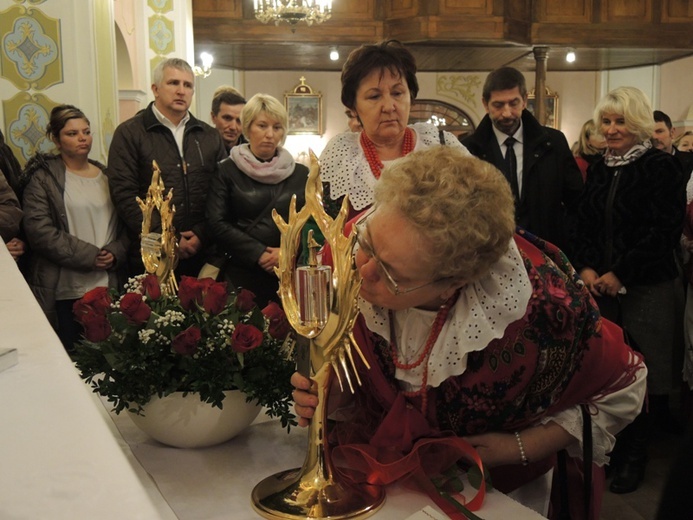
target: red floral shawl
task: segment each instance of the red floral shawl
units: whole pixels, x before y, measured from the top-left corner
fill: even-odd
[[[385,340],[368,330],[360,316],[353,334],[371,367],[359,367],[363,384],[357,391],[355,413],[348,420],[337,423],[331,431],[331,439],[336,445],[332,455],[339,466],[348,466],[351,478],[376,484],[386,484],[414,475],[419,484],[424,481],[420,476],[439,473],[461,458],[474,460],[478,455],[460,436],[496,431],[514,432],[574,405],[587,404],[631,384],[640,365],[624,341],[621,329],[600,316],[594,301],[565,257],[556,247],[521,230],[515,237],[533,287],[533,293],[525,316],[508,327],[503,337],[493,341],[482,351],[469,353],[467,370],[460,376],[449,378],[440,387],[429,389],[427,416],[422,415],[418,399],[408,399],[399,391],[394,376],[394,368]],[[493,468],[493,486],[506,493],[544,473],[555,464],[553,457],[524,467],[519,465]],[[483,499],[482,489],[468,509],[476,510]],[[454,513],[439,503],[454,518]],[[428,492],[435,499],[435,489]]]

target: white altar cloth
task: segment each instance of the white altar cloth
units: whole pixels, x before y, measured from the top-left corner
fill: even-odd
[[[254,486],[264,478],[280,471],[301,467],[307,448],[307,429],[293,428],[288,435],[277,420],[270,420],[262,413],[251,427],[226,443],[205,449],[182,449],[167,447],[151,439],[137,428],[125,412],[118,415],[110,414],[122,436],[129,444],[134,455],[157,484],[159,490],[180,520],[220,520],[224,519],[243,520],[256,520],[261,517],[253,510],[250,497]],[[404,520],[410,518],[425,507],[429,507],[447,519],[426,495],[395,485],[387,488],[387,496],[384,506],[370,518],[381,520]],[[483,507],[476,514],[485,520],[537,520],[543,517],[499,492],[489,492]],[[423,513],[418,518],[431,519]],[[104,406],[111,406],[104,399]]]
[[[0,518],[4,520],[84,520],[89,519],[110,520],[140,520],[172,519],[176,517],[161,496],[146,489],[147,475],[135,461],[129,460],[110,429],[103,409],[80,378],[2,241],[0,243],[0,348],[12,347],[18,350],[18,364],[0,372]]]

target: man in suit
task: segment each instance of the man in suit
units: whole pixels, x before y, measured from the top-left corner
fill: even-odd
[[[485,82],[482,93],[482,101],[487,113],[474,132],[461,141],[473,155],[493,164],[504,173],[513,190],[517,224],[536,235],[557,245],[565,251],[570,247],[567,238],[568,221],[583,187],[582,176],[565,137],[560,131],[541,125],[527,109],[527,91],[525,79],[521,72],[511,67],[504,67],[491,72]]]

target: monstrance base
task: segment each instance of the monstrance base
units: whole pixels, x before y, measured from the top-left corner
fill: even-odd
[[[367,485],[354,485],[332,480],[321,480],[317,482],[301,477],[301,467],[281,472],[266,478],[256,485],[252,493],[252,504],[255,511],[263,517],[272,520],[300,520],[326,518],[333,520],[367,518],[380,509],[384,503],[385,493],[382,487]]]

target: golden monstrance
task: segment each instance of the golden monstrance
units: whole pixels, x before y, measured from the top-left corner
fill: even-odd
[[[305,206],[297,213],[295,194],[291,202],[288,223],[274,210],[273,217],[281,232],[279,266],[275,269],[280,281],[279,292],[287,318],[298,335],[299,350],[304,345],[309,350],[305,366],[299,361],[299,370],[312,380],[319,402],[309,428],[308,452],[302,467],[280,472],[262,480],[252,491],[252,507],[266,519],[340,519],[365,518],[376,512],[385,502],[384,488],[365,484],[359,485],[344,482],[332,467],[326,433],[327,393],[335,376],[343,390],[345,380],[353,393],[352,371],[357,384],[361,384],[354,362],[354,352],[368,365],[353,336],[353,327],[358,314],[357,298],[361,281],[353,259],[354,231],[347,237],[343,234],[348,212],[348,196],[344,199],[339,215],[334,220],[325,212],[322,203],[322,186],[317,158],[311,151],[311,166],[305,190]],[[295,267],[303,228],[312,216],[331,248],[333,267],[321,266],[317,257],[317,245],[309,233],[309,255],[308,266]]]
[[[177,294],[178,288],[174,273],[178,260],[178,245],[173,224],[173,218],[175,214],[175,207],[172,202],[173,189],[169,190],[168,194],[164,196],[165,188],[157,162],[153,161],[153,173],[151,182],[144,201],[138,197],[136,199],[143,214],[141,233],[141,257],[147,273],[156,275],[164,292],[171,295]],[[161,223],[161,233],[151,232],[152,220],[156,221],[157,213]]]

